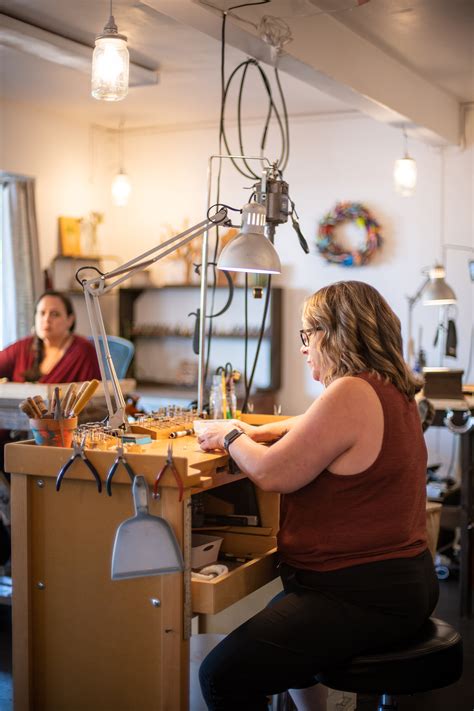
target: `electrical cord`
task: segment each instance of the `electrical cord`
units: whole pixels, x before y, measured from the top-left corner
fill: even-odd
[[[275,163],[275,167],[281,171],[285,170],[289,154],[289,126],[286,103],[284,99],[277,68],[275,68],[275,75],[278,79],[277,84],[283,107],[283,122],[274,101],[270,83],[267,75],[260,65],[258,61],[253,58],[249,58],[238,65],[232,72],[225,86],[223,97],[223,103],[221,111],[221,124],[220,128],[223,142],[229,158],[232,154],[225,128],[225,109],[230,89],[233,81],[238,72],[242,69],[243,74],[238,95],[238,116],[237,125],[241,155],[246,155],[242,137],[241,103],[245,78],[249,67],[254,66],[259,72],[268,97],[268,109],[260,141],[260,150],[262,154],[265,148],[271,117],[274,113],[280,131],[282,145],[280,158]],[[259,177],[250,167],[245,159],[241,159],[247,171],[241,168],[235,158],[230,158],[233,165],[244,177],[251,179],[258,179]]]
[[[268,98],[268,106],[260,141],[260,152],[263,157],[271,119],[274,114],[278,126],[281,139],[281,151],[279,159],[274,165],[281,173],[285,168],[289,158],[290,143],[289,138],[289,123],[286,103],[277,67],[273,67],[282,107],[283,120],[275,103],[269,79],[257,60],[250,58],[238,65],[231,73],[229,79],[225,80],[226,23],[228,14],[237,9],[244,7],[267,4],[270,0],[261,0],[257,2],[243,3],[229,8],[222,15],[221,38],[221,100],[219,130],[219,154],[223,154],[223,145],[235,169],[247,179],[258,180],[259,176],[251,168],[246,159],[242,159],[243,169],[233,157],[225,129],[225,112],[231,86],[239,71],[242,71],[237,98],[237,130],[240,154],[245,155],[242,125],[242,102],[245,82],[249,68],[254,67],[258,70]],[[249,339],[248,316],[248,274],[245,278],[244,355],[244,377],[245,393],[243,411],[247,410],[249,396],[255,373],[266,323],[271,289],[271,280],[269,276],[263,315],[250,377],[248,377],[248,353]],[[206,381],[209,369],[212,340],[213,324],[211,319],[209,326],[207,341],[207,351],[204,377]],[[214,266],[211,293],[212,312],[214,307],[217,284],[216,271]],[[220,239],[220,229],[216,227],[213,262],[217,262],[217,257]],[[222,159],[220,159],[217,180],[217,202],[219,202],[222,166]],[[304,239],[297,228],[298,224],[293,216],[295,204],[291,203],[293,225],[298,234],[302,247]]]
[[[264,333],[270,300],[271,290],[271,274],[268,278],[267,288],[265,302],[260,331],[258,337],[256,352],[251,373],[246,390],[241,412],[246,413],[248,409],[248,402],[253,381],[258,360],[258,358]]]

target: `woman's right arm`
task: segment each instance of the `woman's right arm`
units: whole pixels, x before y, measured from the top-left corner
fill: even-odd
[[[235,420],[234,424],[245,432],[253,441],[261,443],[277,441],[293,428],[303,416],[299,415],[282,420],[271,422],[258,426],[252,425],[240,420]]]

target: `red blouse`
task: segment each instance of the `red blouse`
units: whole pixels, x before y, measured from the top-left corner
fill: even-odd
[[[56,383],[79,382],[94,379],[101,379],[99,366],[94,346],[92,342],[82,336],[74,335],[71,345],[49,373],[41,375],[37,382],[44,383]],[[34,358],[33,345],[34,337],[30,336],[12,344],[0,352],[0,377],[6,377],[13,382],[25,382],[24,372],[32,367]]]

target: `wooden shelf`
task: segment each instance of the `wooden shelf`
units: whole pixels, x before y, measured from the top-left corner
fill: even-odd
[[[193,334],[186,335],[177,333],[159,334],[133,333],[132,324],[137,322],[134,305],[138,297],[147,292],[156,293],[158,299],[160,293],[170,290],[182,290],[199,292],[201,286],[190,284],[174,284],[166,286],[153,286],[127,287],[119,289],[119,335],[135,342],[138,348],[141,341],[145,349],[145,342],[160,341],[167,339],[176,339],[192,341]],[[271,296],[267,318],[266,328],[262,339],[269,347],[264,349],[267,362],[269,376],[264,388],[266,392],[279,390],[281,383],[281,369],[282,289],[274,286],[271,291]],[[217,333],[213,332],[212,337],[221,342],[227,340],[237,343],[244,343],[245,334]],[[248,337],[254,344],[259,337],[255,330],[258,322],[254,321]],[[173,383],[151,382],[146,382],[157,387],[171,387]],[[235,290],[239,292],[241,299],[245,286],[235,286]],[[217,291],[228,291],[228,286],[216,286]],[[226,327],[231,327],[234,323],[229,323]],[[155,326],[160,327],[158,321]],[[174,327],[174,323],[169,326]]]
[[[192,339],[194,334],[181,334],[177,333],[157,334],[131,333],[132,339],[154,339],[175,338]],[[212,333],[213,338],[226,339],[237,339],[242,340],[245,336],[242,334],[230,334]],[[247,335],[249,339],[257,339],[259,334],[251,333]],[[263,336],[263,339],[267,339],[271,337],[267,331]]]

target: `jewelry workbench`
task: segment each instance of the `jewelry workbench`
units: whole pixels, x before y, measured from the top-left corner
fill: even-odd
[[[209,531],[223,537],[222,551],[253,558],[230,567],[229,572],[213,580],[191,580],[191,518],[192,496],[243,478],[229,473],[227,455],[202,452],[193,435],[173,440],[173,460],[185,488],[181,503],[176,480],[170,470],[160,479],[160,499],[150,501],[150,513],[168,520],[183,551],[184,572],[115,581],[111,579],[111,554],[117,526],[133,514],[130,478],[123,465],[117,469],[110,498],[104,490],[99,495],[96,483],[85,463],[76,460],[63,479],[59,492],[55,487],[58,472],[71,456],[71,449],[39,446],[30,441],[6,445],[6,462],[12,485],[13,673],[15,711],[103,710],[130,711],[139,707],[145,711],[187,711],[189,702],[189,645],[192,615],[209,615],[220,611],[276,578],[275,552],[279,507],[279,495],[256,490],[260,516],[259,527],[225,526]],[[166,460],[169,439],[158,439],[149,444],[130,447],[125,456],[135,473],[144,476],[150,489]],[[116,456],[116,451],[86,450],[103,483]],[[272,416],[247,416],[254,423],[273,420]]]

